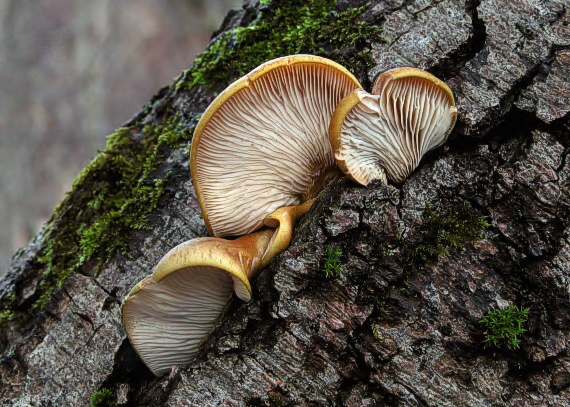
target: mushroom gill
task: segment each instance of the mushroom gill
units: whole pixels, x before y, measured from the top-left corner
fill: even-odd
[[[396,183],[402,183],[418,165],[423,155],[443,144],[454,127],[457,115],[453,94],[447,85],[429,73],[415,68],[399,68],[381,74],[375,83],[371,94],[359,89],[354,91],[340,102],[333,116],[329,130],[330,139],[339,168],[354,181],[366,185],[373,180],[381,180],[386,183],[386,177]]]
[[[191,153],[191,168],[194,184],[208,231],[215,236],[240,236],[262,227],[265,218],[280,207],[297,205],[318,193],[327,174],[336,170],[333,153],[328,138],[329,123],[336,106],[342,98],[361,85],[345,68],[327,59],[309,55],[295,55],[268,61],[231,85],[215,99],[205,112],[195,130]]]
[[[188,364],[199,350],[200,345],[214,327],[229,299],[233,290],[240,299],[248,302],[251,298],[251,288],[249,280],[261,267],[261,261],[274,233],[270,228],[233,240],[210,237],[193,239],[177,246],[171,250],[162,258],[154,269],[152,275],[139,282],[125,298],[122,308],[122,320],[131,343],[141,358],[154,374],[158,376],[170,370],[172,366]]]

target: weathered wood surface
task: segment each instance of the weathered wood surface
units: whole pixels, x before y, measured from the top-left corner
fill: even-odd
[[[159,210],[152,214],[152,230],[133,233],[128,256],[115,255],[96,276],[89,264],[81,274],[73,274],[43,309],[0,327],[0,394],[3,405],[87,405],[91,394],[102,388],[113,389],[118,405],[348,405],[569,405],[570,365],[568,346],[570,339],[570,165],[568,158],[570,122],[570,21],[567,2],[554,0],[410,1],[372,1],[360,19],[382,28],[385,41],[371,44],[374,65],[362,83],[370,83],[378,73],[398,65],[425,68],[448,82],[456,96],[460,117],[447,145],[428,157],[404,185],[361,188],[343,179],[329,187],[316,207],[300,222],[293,245],[256,278],[252,303],[233,302],[197,361],[165,378],[155,379],[136,357],[120,323],[120,300],[137,281],[149,274],[152,267],[168,249],[185,240],[206,234],[189,176],[187,153],[184,149],[173,150],[163,165],[173,172]],[[410,244],[421,244],[420,226],[425,220],[426,199],[438,211],[444,212],[464,202],[489,218],[491,236],[426,264],[416,276],[409,277],[398,255]],[[528,330],[518,351],[485,349],[479,320],[487,309],[513,304],[530,308]],[[34,260],[44,238],[42,234],[15,256],[11,270],[0,285],[3,295],[15,289],[20,304],[32,296],[42,271]],[[158,94],[144,120],[151,123],[158,109],[172,109],[199,115],[212,99],[214,90],[187,92],[170,89]],[[343,273],[338,279],[325,279],[320,271],[327,243],[342,246]],[[225,29],[247,23],[258,4],[247,1],[243,9],[227,20]]]

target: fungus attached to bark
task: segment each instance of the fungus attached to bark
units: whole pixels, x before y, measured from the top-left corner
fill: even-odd
[[[330,139],[339,168],[354,181],[366,185],[373,180],[381,180],[386,183],[386,177],[396,183],[403,182],[410,173],[416,168],[424,154],[444,143],[454,126],[457,115],[453,94],[447,85],[429,73],[416,68],[397,68],[381,74],[375,82],[371,94],[359,89],[354,91],[340,102],[332,118],[329,131]]]
[[[215,237],[197,239],[182,244],[171,250],[157,265],[152,276],[142,280],[126,298],[123,307],[123,321],[132,344],[147,366],[157,375],[167,372],[172,366],[188,363],[197,352],[202,341],[212,329],[231,295],[232,287],[240,299],[247,301],[251,298],[250,277],[289,245],[295,221],[309,210],[330,175],[337,173],[332,149],[328,139],[328,127],[337,102],[361,85],[345,68],[327,59],[309,55],[296,55],[267,62],[230,86],[215,99],[205,112],[196,128],[192,144],[191,167],[193,181],[208,231]],[[223,240],[220,236],[244,236],[233,241]],[[251,233],[265,226],[263,230]]]
[[[361,85],[345,68],[327,59],[310,55],[294,55],[273,60],[265,63],[231,85],[215,99],[205,112],[195,130],[191,153],[191,168],[194,184],[208,231],[215,236],[240,236],[261,228],[265,218],[280,207],[300,204],[318,193],[329,174],[335,171],[335,161],[328,137],[328,127],[335,108],[340,100]]]
[[[199,238],[180,244],[168,252],[155,267],[152,275],[139,282],[125,298],[122,309],[122,319],[131,343],[141,358],[156,376],[168,372],[173,365],[188,364],[197,352],[202,341],[213,328],[223,309],[234,291],[240,299],[248,302],[251,298],[251,288],[249,280],[261,267],[262,258],[275,231],[268,229],[230,241],[212,237]]]
[[[132,345],[145,363],[155,375],[160,375],[170,370],[173,365],[188,364],[198,351],[200,345],[212,329],[234,291],[242,301],[250,301],[252,292],[249,280],[276,255],[285,249],[290,243],[294,223],[309,210],[315,199],[296,206],[280,208],[265,219],[265,224],[271,227],[234,240],[229,240],[213,237],[197,238],[178,245],[167,253],[154,268],[152,275],[140,281],[125,298],[122,310],[123,322]]]

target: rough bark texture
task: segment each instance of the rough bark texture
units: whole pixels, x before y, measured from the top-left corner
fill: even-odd
[[[328,187],[315,208],[299,223],[293,244],[255,280],[254,300],[246,305],[234,299],[196,362],[172,372],[170,377],[154,378],[135,355],[120,324],[120,301],[133,285],[148,274],[159,258],[177,243],[206,234],[189,176],[187,150],[171,149],[157,171],[170,174],[164,195],[151,217],[152,230],[132,232],[127,256],[115,254],[96,275],[95,266],[88,262],[58,289],[42,310],[26,310],[43,272],[36,258],[49,235],[43,233],[15,256],[10,273],[0,284],[2,299],[10,295],[24,315],[1,326],[0,395],[4,405],[87,405],[92,394],[104,387],[113,391],[113,402],[122,405],[380,405],[569,405],[570,365],[568,346],[570,339],[570,207],[569,115],[570,21],[566,1],[497,0],[467,1],[373,1],[359,19],[382,28],[383,41],[371,42],[372,63],[362,83],[370,83],[378,73],[395,66],[415,66],[429,70],[449,83],[457,98],[460,120],[447,145],[425,159],[418,170],[401,186],[358,187],[343,178]],[[478,321],[487,310],[510,304],[530,308],[527,329],[518,350],[484,346],[484,329]],[[226,83],[189,91],[166,88],[134,121],[151,124],[166,110],[198,115]],[[458,208],[489,217],[490,229],[478,239],[458,237],[464,248],[449,246],[434,254],[434,231],[428,230],[435,215],[454,223]],[[341,276],[326,279],[322,271],[327,245],[342,247]],[[226,19],[224,30],[249,23],[260,5],[252,1]]]

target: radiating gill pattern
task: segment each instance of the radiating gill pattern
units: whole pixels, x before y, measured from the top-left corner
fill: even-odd
[[[331,116],[338,102],[346,95],[359,86],[351,77],[332,67],[314,62],[285,65],[274,69],[254,80],[247,79],[248,85],[229,98],[212,116],[200,137],[196,159],[197,179],[202,191],[205,210],[211,228],[215,236],[234,236],[247,234],[261,227],[264,218],[279,207],[298,204],[315,179],[335,166],[332,149],[328,140],[328,128]]]
[[[452,106],[450,97],[441,87],[428,80],[421,78],[406,78],[387,81],[379,95],[371,95],[363,91],[359,91],[360,102],[348,113],[341,128],[341,147],[340,151],[352,176],[365,185],[374,179],[383,179],[383,169],[386,173],[389,179],[395,182],[403,182],[418,165],[423,155],[429,151],[443,144],[454,126],[456,117],[456,108]]]
[[[213,328],[222,311],[232,294],[232,279],[227,272],[211,267],[193,267],[180,270],[165,277],[158,283],[152,281],[127,301],[123,307],[123,322],[135,349],[155,375],[160,375],[169,371],[174,366],[188,364],[198,351],[201,342]]]

